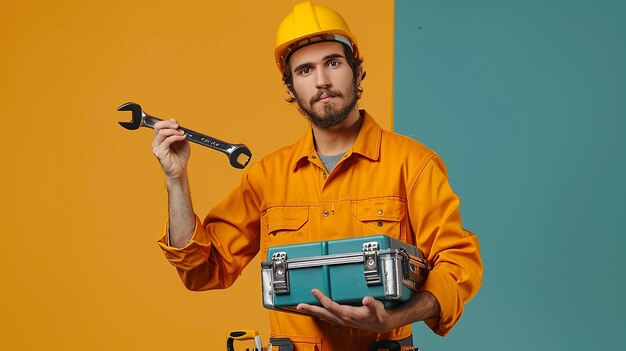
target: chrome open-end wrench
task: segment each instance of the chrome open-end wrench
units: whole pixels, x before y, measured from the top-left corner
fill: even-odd
[[[190,141],[224,153],[228,156],[231,165],[236,168],[241,169],[245,168],[252,156],[250,150],[243,144],[231,144],[197,132],[181,127],[177,128],[185,132],[186,139]],[[144,112],[139,104],[129,102],[119,106],[118,111],[132,111],[132,120],[129,122],[117,122],[123,127],[130,130],[134,130],[143,127],[154,128],[154,125],[162,119],[149,115]]]

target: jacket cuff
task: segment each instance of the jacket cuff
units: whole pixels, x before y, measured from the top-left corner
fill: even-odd
[[[196,215],[194,232],[189,242],[183,247],[179,248],[168,245],[169,223],[165,226],[161,237],[158,241],[158,245],[160,246],[169,262],[176,267],[184,271],[188,271],[202,264],[208,260],[209,254],[212,246],[208,240],[202,240],[206,237],[206,233],[199,218]]]
[[[421,289],[421,291],[427,291],[434,295],[439,303],[440,309],[440,313],[439,317],[431,318],[423,321],[436,333],[441,336],[446,336],[456,323],[460,317],[463,311],[463,305],[462,300],[458,293],[458,285],[451,276],[442,270],[433,269],[429,274],[427,279]]]

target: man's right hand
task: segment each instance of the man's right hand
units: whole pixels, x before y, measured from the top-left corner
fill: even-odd
[[[159,161],[164,171],[166,176],[169,181],[177,181],[186,176],[186,169],[190,154],[190,146],[183,131],[178,129],[180,125],[173,119],[157,122],[154,127],[154,136],[152,144],[152,151]]]
[[[170,245],[179,248],[187,244],[191,238],[195,227],[195,218],[189,193],[187,173],[187,165],[190,155],[190,146],[183,131],[178,129],[180,125],[173,119],[157,122],[154,127],[154,136],[152,146],[153,152],[161,164],[167,178],[169,225]]]

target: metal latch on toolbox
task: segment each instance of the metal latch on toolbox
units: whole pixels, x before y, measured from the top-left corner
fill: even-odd
[[[287,261],[287,256],[286,252],[277,252],[272,255],[272,266],[273,284],[274,292],[277,294],[289,294],[289,286],[287,266],[286,259]]]
[[[362,252],[363,250],[363,259],[365,279],[367,285],[371,285],[380,284],[382,282],[379,270],[378,247],[378,242],[367,242],[363,244]]]
[[[418,252],[418,257],[408,254],[405,250],[401,249],[400,254],[404,257],[403,262],[404,267],[403,272],[403,281],[405,285],[415,292],[418,292],[420,287],[422,286],[428,276],[430,268],[428,261],[423,257],[423,253]]]

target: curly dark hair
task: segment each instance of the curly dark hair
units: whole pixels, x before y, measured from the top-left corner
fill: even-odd
[[[287,89],[287,93],[290,94],[288,98],[285,99],[288,103],[292,103],[296,101],[296,98],[294,97],[295,93],[293,89],[293,75],[291,71],[291,67],[289,62],[286,62],[282,80]],[[344,50],[344,56],[346,57],[348,65],[350,66],[353,72],[354,81],[356,84],[358,71],[362,67],[363,59],[354,57],[351,49],[346,45],[342,43]],[[363,89],[360,85],[356,87],[357,93],[357,100],[360,99],[363,92]],[[366,72],[362,71],[360,79],[365,80]]]

